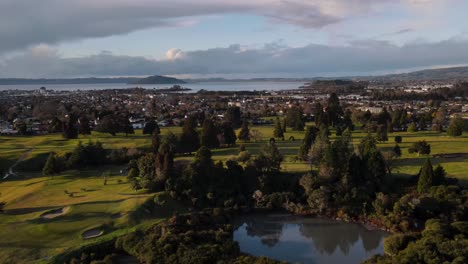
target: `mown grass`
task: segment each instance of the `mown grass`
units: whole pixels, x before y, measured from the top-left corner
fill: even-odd
[[[133,192],[123,175],[119,175],[120,167],[104,166],[99,168],[70,171],[50,178],[40,176],[40,172],[22,171],[19,176],[0,181],[0,200],[6,202],[6,214],[0,214],[0,263],[29,263],[34,259],[43,259],[81,245],[98,241],[104,241],[139,228],[143,228],[168,217],[176,210],[180,211],[185,210],[183,206],[172,200],[153,214],[143,217],[140,213],[146,211],[141,208],[148,199],[152,199],[153,194]],[[397,161],[396,175],[402,176],[415,175],[427,157],[408,153],[408,147],[416,141],[425,140],[431,144],[432,153],[428,157],[439,154],[462,153],[454,157],[440,157],[432,158],[433,164],[442,164],[449,176],[459,178],[465,185],[468,181],[468,134],[456,138],[448,137],[445,133],[425,132],[410,133],[399,132],[389,134],[389,141],[377,145],[384,151],[393,148],[395,135],[403,136],[403,141],[400,145],[403,155]],[[150,145],[151,137],[138,131],[133,136],[118,135],[114,137],[107,134],[94,133],[89,136],[81,136],[76,140],[63,140],[60,134],[25,137],[0,137],[0,156],[3,170],[28,153],[24,163],[47,155],[51,151],[61,154],[72,151],[79,141],[99,140],[108,149],[116,149],[124,147],[146,148]],[[305,133],[288,130],[285,134],[285,140],[276,140],[278,147],[285,157],[282,167],[283,171],[294,173],[304,173],[311,169],[307,162],[296,160],[298,150]],[[249,129],[259,131],[262,136],[257,141],[239,142],[236,146],[213,150],[213,159],[225,161],[239,154],[239,144],[243,144],[252,155],[257,155],[261,149],[273,135],[273,126],[253,126]],[[82,232],[91,228],[106,224],[108,232],[99,238],[87,240],[81,238]],[[69,205],[70,209],[65,215],[49,220],[40,219],[40,215],[44,212]],[[355,146],[367,134],[357,129],[353,134],[353,142]],[[162,128],[162,135],[171,132],[176,134],[180,133],[181,128]],[[105,186],[102,174],[109,171],[111,176]],[[184,155],[175,158],[179,160],[191,160],[194,156]],[[130,216],[144,219],[137,221]],[[64,192],[73,193],[73,198]],[[331,140],[335,138],[333,130]]]
[[[36,177],[32,174],[30,179],[0,181],[1,200],[6,202],[5,213],[0,215],[0,263],[31,263],[32,260],[45,259],[71,248],[99,240],[104,241],[164,219],[172,215],[175,210],[184,210],[177,202],[171,202],[147,218],[136,222],[129,217],[146,201],[153,198],[154,194],[133,191],[124,176],[118,175],[119,168],[113,167],[105,167],[100,169],[77,171],[69,171],[61,175],[50,177]],[[106,232],[102,237],[86,240],[81,237],[82,232],[97,226],[106,226]],[[44,219],[40,217],[45,212],[62,207],[70,207],[69,211],[62,215],[52,219]],[[111,171],[111,175],[104,186],[103,171]],[[73,192],[73,196],[66,194]]]

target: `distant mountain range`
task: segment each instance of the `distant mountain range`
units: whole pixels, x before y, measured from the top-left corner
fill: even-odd
[[[307,82],[318,80],[345,79],[361,80],[404,81],[447,80],[468,80],[468,66],[457,67],[430,69],[423,70],[405,73],[374,76],[356,76],[334,77],[291,78],[263,78],[241,79],[210,78],[198,79],[186,79],[184,80],[165,76],[155,75],[143,78],[135,77],[96,78],[93,77],[89,78],[55,79],[33,79],[11,78],[0,78],[0,85],[13,85],[30,84],[39,85],[62,84],[88,84],[113,83],[142,84],[179,84],[203,82],[243,82],[247,81],[252,82],[256,81],[261,82],[269,81],[276,82],[286,82],[290,81]]]
[[[155,75],[154,76],[150,76],[145,78],[139,79],[133,82],[130,82],[130,84],[182,84],[186,83],[185,81],[175,78],[163,76]]]
[[[366,77],[371,79],[388,80],[400,80],[404,81],[417,80],[468,80],[468,65],[463,67],[456,67],[444,68],[428,69],[406,73],[395,74],[391,74],[379,76]]]

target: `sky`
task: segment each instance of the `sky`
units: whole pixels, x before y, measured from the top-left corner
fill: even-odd
[[[0,78],[50,78],[166,75],[189,78],[223,77],[230,78],[275,77],[302,77],[364,75],[405,72],[419,69],[468,65],[468,1],[462,0],[199,0],[0,0]]]

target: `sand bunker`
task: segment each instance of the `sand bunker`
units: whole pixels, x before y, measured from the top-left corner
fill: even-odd
[[[46,219],[52,219],[65,214],[69,211],[70,207],[66,206],[68,207],[64,207],[57,209],[46,212],[41,215],[41,218]]]
[[[91,229],[84,232],[82,234],[83,239],[89,239],[93,238],[98,237],[104,234],[104,231],[100,228],[93,228],[95,229]]]

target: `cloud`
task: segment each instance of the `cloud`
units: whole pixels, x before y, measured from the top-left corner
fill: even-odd
[[[16,50],[20,50],[40,43],[51,44],[82,39],[106,37],[114,35],[120,35],[149,28],[171,26],[176,27],[193,25],[196,17],[218,14],[239,13],[262,16],[276,23],[285,23],[307,28],[322,28],[328,25],[339,23],[344,20],[369,14],[390,4],[396,4],[393,0],[283,0],[241,0],[231,1],[209,0],[68,0],[64,1],[52,0],[0,0],[0,54]],[[403,6],[430,4],[430,0],[403,0],[396,2]]]
[[[168,51],[165,58],[157,60],[142,57],[115,55],[108,52],[102,52],[91,56],[76,58],[63,58],[56,52],[43,52],[44,47],[34,48],[22,54],[11,57],[0,64],[0,77],[63,77],[151,75],[155,74],[170,75],[190,75],[194,76],[209,75],[230,75],[234,74],[248,76],[253,75],[262,76],[301,76],[310,77],[324,75],[342,75],[367,74],[396,71],[406,69],[431,67],[435,65],[453,65],[468,64],[468,39],[459,37],[432,43],[414,43],[398,46],[385,41],[356,41],[344,46],[332,46],[313,44],[302,47],[290,47],[271,44],[258,48],[246,48],[238,44],[227,47],[193,51],[184,51],[177,49],[172,49]]]

